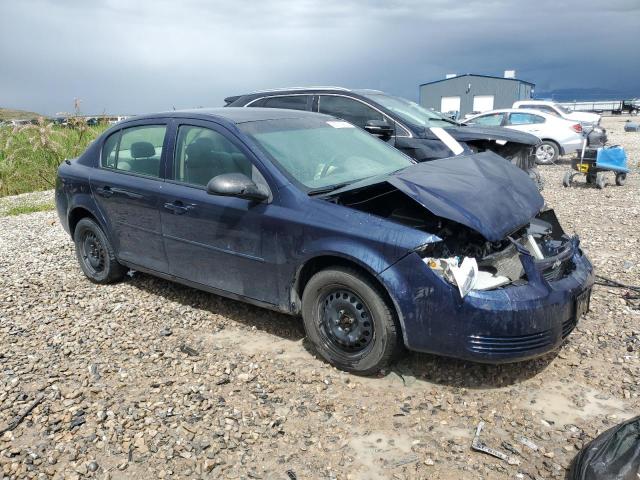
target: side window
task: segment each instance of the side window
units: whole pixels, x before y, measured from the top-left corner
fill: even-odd
[[[468,124],[476,125],[495,126],[500,126],[504,117],[504,113],[498,113],[477,117],[468,121]]]
[[[284,109],[307,110],[310,102],[311,96],[307,95],[295,95],[293,96],[280,96],[263,99],[259,106],[267,108],[279,108]],[[253,104],[250,106],[258,106]]]
[[[339,96],[321,95],[319,101],[319,112],[341,118],[351,123],[360,127],[364,127],[369,120],[387,121],[381,113],[359,101],[350,98]]]
[[[117,148],[120,137],[120,132],[116,132],[107,138],[103,145],[101,161],[101,166],[108,168],[116,168],[116,160]]]
[[[160,166],[162,151],[166,130],[166,125],[143,126],[127,128],[110,136],[104,143],[102,155],[102,166],[108,168],[151,176],[160,177]]]
[[[537,115],[526,113],[511,113],[508,124],[513,125],[523,125],[544,123],[545,121],[544,117]]]
[[[264,180],[252,163],[236,146],[221,134],[211,129],[196,126],[182,125],[178,131],[174,163],[174,180],[198,186],[205,186],[215,176],[227,173],[243,173],[257,182],[264,182]]]

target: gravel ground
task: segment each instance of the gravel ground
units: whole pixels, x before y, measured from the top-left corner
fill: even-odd
[[[564,478],[571,459],[586,442],[610,426],[640,412],[639,388],[640,312],[629,307],[621,296],[624,290],[595,286],[590,310],[560,351],[535,361],[501,366],[481,365],[413,353],[378,378],[362,378],[337,371],[309,353],[300,321],[137,273],[122,283],[110,286],[94,286],[83,277],[75,261],[73,246],[51,211],[0,219],[0,433],[10,426],[13,419],[38,403],[14,429],[0,434],[0,470],[8,478],[177,478],[354,479]],[[541,168],[546,181],[545,198],[557,212],[566,230],[580,234],[583,246],[602,275],[633,284],[640,284],[640,231],[637,226],[640,204],[637,169],[624,187],[609,186],[603,191],[585,185],[582,178],[574,188],[563,188],[560,181],[569,164],[563,159],[558,165]],[[605,119],[611,142],[626,146],[635,166],[640,156],[640,133],[622,133],[623,118]],[[469,449],[478,421],[485,421],[484,443],[511,455],[508,462]]]

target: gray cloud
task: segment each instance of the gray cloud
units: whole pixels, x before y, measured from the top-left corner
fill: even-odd
[[[52,113],[70,109],[74,97],[82,98],[85,112],[139,113],[163,109],[221,105],[224,96],[270,87],[324,84],[376,88],[416,99],[418,84],[443,77],[447,72],[497,74],[514,67],[519,77],[536,83],[539,90],[573,87],[598,87],[627,90],[639,87],[640,59],[637,50],[637,28],[640,18],[640,3],[635,0],[585,0],[524,2],[504,0],[475,0],[460,2],[441,0],[374,1],[356,0],[278,0],[219,2],[200,0],[169,1],[165,0],[101,0],[85,1],[27,0],[0,3],[0,105]]]

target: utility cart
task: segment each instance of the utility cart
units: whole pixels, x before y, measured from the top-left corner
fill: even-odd
[[[606,180],[605,176],[606,172],[615,172],[615,184],[621,187],[625,183],[627,174],[629,171],[627,154],[623,147],[619,146],[598,146],[597,148],[587,147],[588,139],[588,135],[585,136],[579,158],[572,159],[572,169],[566,173],[563,179],[563,186],[570,187],[576,175],[585,174],[587,184],[593,184],[600,189],[604,188],[606,184]]]

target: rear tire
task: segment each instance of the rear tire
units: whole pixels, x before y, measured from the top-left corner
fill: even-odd
[[[122,279],[128,270],[117,262],[114,251],[108,239],[99,225],[93,220],[89,218],[82,218],[75,227],[73,238],[75,243],[76,255],[81,268],[86,277],[91,281],[98,284],[106,284],[115,282]]]
[[[538,146],[535,153],[536,157],[536,163],[540,165],[546,165],[554,163],[558,159],[559,155],[559,146],[555,142],[548,140],[543,140],[541,145]]]
[[[626,173],[617,173],[615,179],[616,185],[621,186],[622,186],[626,183],[626,179],[627,175]]]
[[[402,349],[401,340],[401,330],[396,321],[394,313],[377,286],[368,278],[355,270],[344,267],[335,267],[317,272],[307,283],[302,298],[302,314],[307,337],[319,355],[339,369],[364,375],[374,374],[389,364]]]

